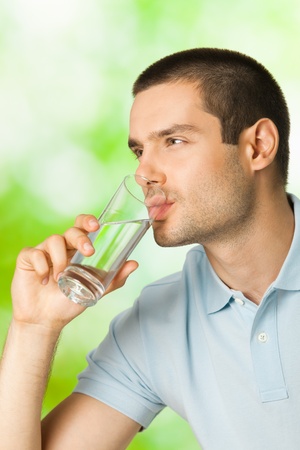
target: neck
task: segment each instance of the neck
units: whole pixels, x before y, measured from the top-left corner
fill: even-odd
[[[255,212],[255,219],[251,221],[251,224],[242,231],[229,242],[223,243],[216,243],[204,245],[207,256],[212,266],[219,277],[229,288],[242,292],[245,296],[256,304],[260,303],[265,292],[278,275],[290,248],[294,232],[294,216],[285,191],[273,195],[260,203]]]

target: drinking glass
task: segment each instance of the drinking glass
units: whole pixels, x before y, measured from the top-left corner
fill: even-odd
[[[62,292],[71,300],[85,306],[94,306],[102,296],[116,274],[154,221],[159,215],[166,201],[164,192],[153,182],[144,177],[137,175],[128,175],[124,179],[98,219],[100,227],[97,231],[88,235],[93,244],[95,251],[93,255],[86,257],[77,250],[69,265],[59,277],[58,284]]]

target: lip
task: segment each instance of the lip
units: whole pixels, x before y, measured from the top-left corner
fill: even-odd
[[[165,202],[165,203],[159,205],[155,205],[148,208],[149,216],[149,217],[155,221],[161,221],[165,219],[168,212],[174,203],[169,203]]]

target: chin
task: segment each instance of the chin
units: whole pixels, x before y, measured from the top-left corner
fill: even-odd
[[[177,247],[187,245],[191,243],[186,241],[178,238],[171,232],[167,233],[166,232],[162,233],[156,232],[154,230],[154,239],[157,244],[161,247]]]
[[[172,241],[165,233],[159,233],[158,231],[154,231],[154,239],[157,245],[158,245],[161,247],[168,247],[173,246]]]

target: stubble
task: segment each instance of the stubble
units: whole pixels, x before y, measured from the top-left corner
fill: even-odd
[[[175,201],[174,205],[180,211],[172,222],[172,217],[164,222],[156,224],[154,228],[154,237],[158,245],[165,247],[181,246],[198,243],[204,246],[217,243],[234,245],[246,236],[250,231],[255,216],[256,198],[254,180],[247,177],[239,160],[236,146],[228,145],[228,154],[221,172],[213,174],[203,180],[196,180],[193,187],[190,182],[189,196],[181,196],[177,191],[169,194]]]

